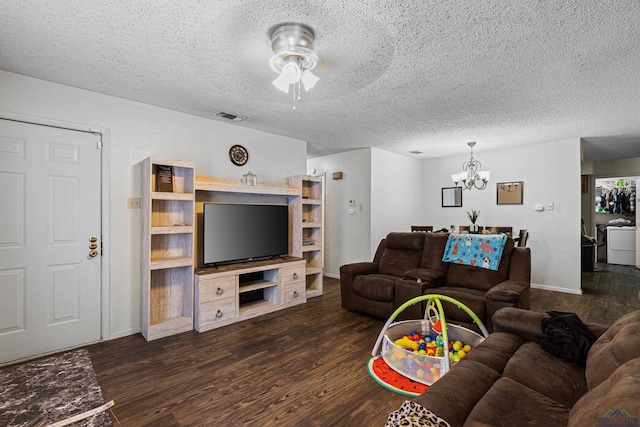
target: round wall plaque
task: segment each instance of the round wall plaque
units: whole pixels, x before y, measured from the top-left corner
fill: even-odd
[[[238,145],[233,145],[229,151],[229,155],[231,162],[238,166],[242,166],[246,164],[248,160],[248,152],[244,146]]]

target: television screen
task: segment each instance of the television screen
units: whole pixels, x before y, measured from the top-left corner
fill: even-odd
[[[288,206],[277,205],[220,204],[216,203],[205,203],[203,211],[203,264],[211,264],[260,259],[288,254]]]

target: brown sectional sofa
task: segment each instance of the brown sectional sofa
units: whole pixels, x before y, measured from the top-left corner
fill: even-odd
[[[640,310],[625,315],[611,326],[588,324],[589,328],[598,338],[588,353],[585,366],[562,360],[546,352],[539,343],[542,319],[548,314],[506,307],[496,313],[493,320],[494,332],[440,379],[414,401],[448,422],[452,427],[467,426],[564,426],[575,427],[617,425],[640,425]]]
[[[344,265],[340,267],[341,299],[342,308],[364,313],[383,319],[389,318],[398,307],[410,299],[425,294],[442,294],[456,299],[469,307],[491,332],[491,318],[498,309],[505,307],[529,308],[531,262],[530,249],[515,247],[513,239],[508,238],[503,252],[498,271],[444,262],[442,260],[448,237],[447,233],[391,232],[381,241],[372,262],[361,262]],[[446,320],[477,330],[466,313],[450,303],[444,303]],[[424,305],[416,305],[405,309],[397,319],[418,319],[424,317]]]

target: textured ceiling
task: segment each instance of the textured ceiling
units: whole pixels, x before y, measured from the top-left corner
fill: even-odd
[[[640,156],[640,4],[637,0],[493,1],[410,1],[320,0],[310,1],[260,0],[251,1],[83,0],[1,0],[0,5],[0,69],[211,118],[218,110],[249,117],[238,125],[308,141],[310,157],[365,147],[374,147],[418,158],[431,158],[468,153],[467,141],[477,140],[476,152],[503,147],[581,137],[585,139],[585,158],[596,159]],[[306,23],[316,29],[316,52],[323,61],[313,72],[322,80],[297,103],[297,112],[292,111],[292,99],[270,84],[276,76],[269,67],[270,43],[267,32],[273,25],[289,21]],[[408,154],[411,149],[425,152],[419,155]]]

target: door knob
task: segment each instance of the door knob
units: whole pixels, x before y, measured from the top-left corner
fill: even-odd
[[[96,257],[98,253],[95,249],[93,249],[89,251],[89,256],[92,257]]]

